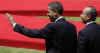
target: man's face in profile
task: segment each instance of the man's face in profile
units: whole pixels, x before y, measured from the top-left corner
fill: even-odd
[[[56,15],[57,17],[57,13],[53,11],[51,7],[48,7],[48,11],[47,15],[48,15],[51,22],[53,22],[57,19]]]
[[[85,23],[86,24],[90,18],[89,19],[88,13],[90,10],[90,8],[86,7],[85,9],[84,7],[82,14],[80,16],[84,24]]]

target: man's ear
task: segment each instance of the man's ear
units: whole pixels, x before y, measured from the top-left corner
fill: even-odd
[[[55,18],[58,14],[56,12],[52,15],[54,15]]]
[[[89,20],[90,19],[89,16],[87,16],[85,17]]]
[[[55,12],[54,11],[54,15],[57,15],[59,13]]]
[[[91,20],[91,16],[90,15],[86,17],[88,19],[86,20]]]

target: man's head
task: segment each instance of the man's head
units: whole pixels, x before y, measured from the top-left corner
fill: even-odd
[[[85,8],[84,7],[82,14],[80,15],[84,23],[86,24],[87,22],[94,21],[96,20],[97,12],[95,7],[93,6],[89,6]]]
[[[53,22],[57,19],[57,18],[63,14],[63,6],[58,2],[52,2],[48,4],[48,14],[47,14],[49,17],[52,23]]]

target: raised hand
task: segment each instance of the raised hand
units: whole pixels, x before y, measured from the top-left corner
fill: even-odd
[[[12,25],[15,23],[16,23],[13,18],[13,16],[12,16],[8,13],[6,13],[6,16],[9,21]]]

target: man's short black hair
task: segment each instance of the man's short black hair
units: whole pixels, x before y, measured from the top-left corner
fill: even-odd
[[[54,2],[52,2],[47,5],[52,8],[52,11],[57,12],[61,15],[63,14],[63,8],[62,4],[56,1]]]
[[[87,7],[91,9],[88,13],[90,16],[92,21],[95,21],[96,20],[97,12],[96,8],[93,6],[89,6]]]

